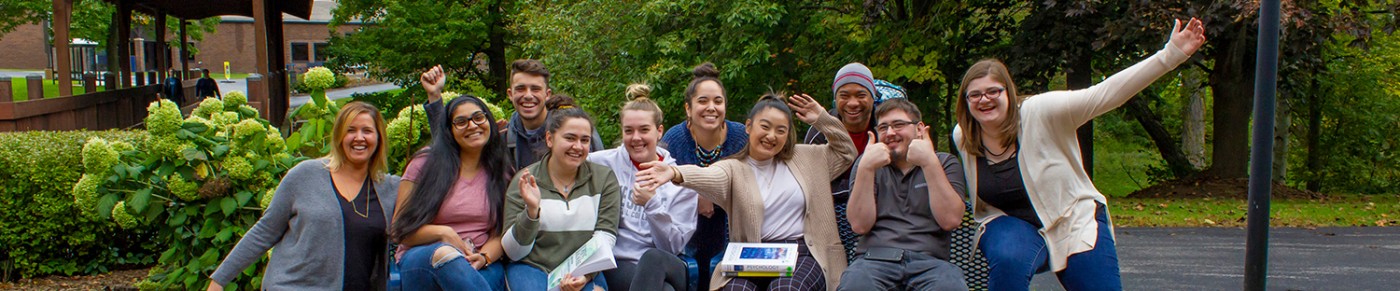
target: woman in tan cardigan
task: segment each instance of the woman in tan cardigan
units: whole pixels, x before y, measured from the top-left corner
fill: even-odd
[[[834,290],[847,264],[837,232],[829,181],[849,168],[856,155],[854,146],[840,121],[826,112],[818,102],[805,95],[791,96],[786,103],[777,94],[770,94],[760,99],[749,112],[746,125],[749,137],[748,146],[737,155],[704,168],[691,165],[671,166],[654,162],[641,165],[645,170],[637,174],[637,187],[655,187],[667,181],[695,190],[730,213],[730,242],[779,242],[799,244],[799,260],[793,276],[776,278],[726,278],[717,272],[711,276],[711,289],[742,290],[773,289],[780,286],[793,287],[800,290]],[[797,145],[792,118],[793,114],[822,132],[831,139],[827,145]]]

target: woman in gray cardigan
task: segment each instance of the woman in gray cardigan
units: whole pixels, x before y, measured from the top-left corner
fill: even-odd
[[[262,217],[243,237],[214,272],[207,290],[220,290],[246,268],[258,260],[272,247],[273,251],[262,282],[262,290],[384,290],[387,285],[386,231],[396,199],[399,177],[385,174],[387,165],[385,156],[384,121],[376,107],[362,102],[351,102],[342,108],[334,123],[333,141],[339,142],[327,157],[305,161],[292,168],[282,180]]]

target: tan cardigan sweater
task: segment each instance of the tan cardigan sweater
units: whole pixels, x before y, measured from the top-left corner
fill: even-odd
[[[796,178],[805,196],[806,206],[803,237],[813,256],[822,268],[828,290],[836,290],[841,275],[847,266],[844,249],[838,235],[830,182],[849,168],[856,155],[854,145],[839,120],[825,112],[813,126],[829,137],[829,143],[824,145],[794,145],[794,157],[786,162]],[[683,182],[679,185],[695,190],[701,195],[711,200],[729,213],[730,225],[730,242],[761,243],[761,228],[764,217],[764,203],[752,168],[743,159],[729,158],[705,168],[692,165],[678,166],[679,174]],[[711,289],[718,290],[730,280],[716,271],[711,278]]]
[[[1174,44],[1168,43],[1165,47],[1147,59],[1113,75],[1098,84],[1082,90],[1048,92],[1027,98],[1021,105],[1020,150],[1017,159],[1026,190],[1037,216],[1044,226],[1038,231],[1046,241],[1051,267],[1057,272],[1065,269],[1067,259],[1070,255],[1094,249],[1098,231],[1113,231],[1098,229],[1095,219],[1096,202],[1107,205],[1106,199],[1095,187],[1082,166],[1076,129],[1086,122],[1119,106],[1188,59],[1188,55],[1178,49]],[[974,200],[973,214],[975,219],[984,226],[978,229],[978,238],[983,232],[988,221],[1006,215],[1003,211],[989,205],[979,198]],[[977,160],[968,153],[970,149],[960,149],[969,192],[973,197],[977,197]],[[962,143],[961,128],[956,126],[952,134],[957,145]]]

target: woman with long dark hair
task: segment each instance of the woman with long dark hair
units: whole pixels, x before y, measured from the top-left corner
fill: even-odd
[[[501,138],[497,134],[495,118],[484,102],[475,96],[463,95],[446,103],[444,112],[448,115],[434,119],[439,123],[431,126],[434,132],[430,146],[418,152],[408,165],[398,191],[399,207],[390,230],[390,238],[400,244],[398,249],[403,287],[408,290],[504,290],[504,266],[494,263],[505,255],[501,242],[504,193],[514,172]],[[431,70],[421,77],[427,94],[440,94],[446,76],[439,70]]]

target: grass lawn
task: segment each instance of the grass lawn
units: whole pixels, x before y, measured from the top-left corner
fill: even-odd
[[[20,78],[12,78],[11,82],[13,97],[14,101],[24,101],[28,100],[28,88],[26,79],[22,77]],[[52,98],[58,96],[58,85],[50,80],[43,80],[43,87],[45,98]],[[72,90],[73,94],[85,94],[83,86],[79,85],[77,86],[73,86]],[[104,91],[105,89],[99,86],[96,91]]]
[[[1114,225],[1121,227],[1240,227],[1246,226],[1247,200],[1243,198],[1220,199],[1204,198],[1110,198],[1110,211]],[[1377,226],[1395,226],[1400,218],[1400,196],[1391,195],[1336,195],[1323,199],[1271,199],[1271,225],[1277,227]]]
[[[227,76],[231,79],[242,80],[247,78],[251,74],[243,73],[232,73]],[[225,74],[211,70],[211,78],[220,81],[225,80]]]

